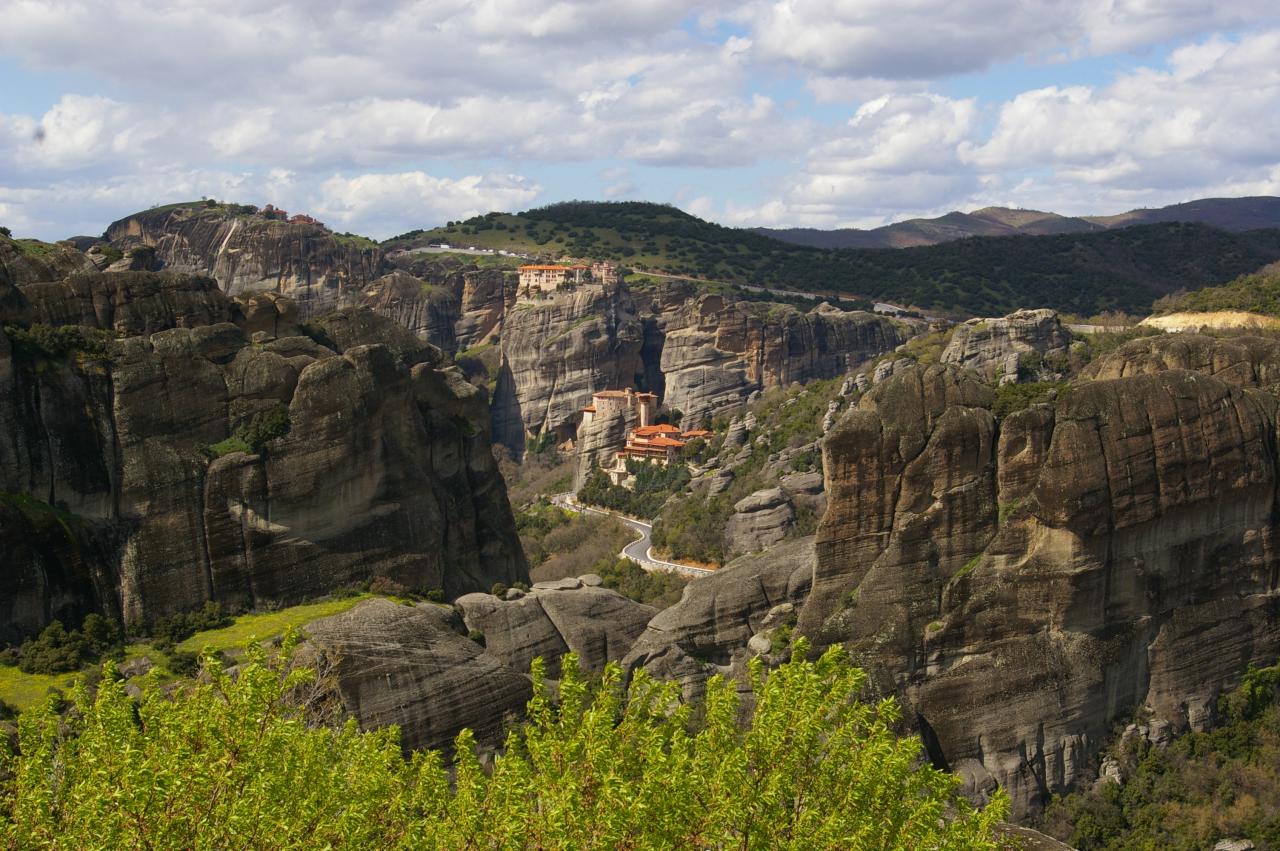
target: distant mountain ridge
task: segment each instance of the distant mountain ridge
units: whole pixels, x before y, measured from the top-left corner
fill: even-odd
[[[1280,197],[1258,196],[1239,198],[1208,198],[1151,209],[1142,208],[1115,215],[1072,217],[1034,210],[988,207],[968,213],[954,212],[932,219],[916,218],[873,229],[753,228],[754,232],[794,244],[825,249],[858,248],[902,248],[928,246],[975,236],[1050,235],[1094,232],[1130,226],[1178,221],[1202,224],[1233,232],[1280,227]]]

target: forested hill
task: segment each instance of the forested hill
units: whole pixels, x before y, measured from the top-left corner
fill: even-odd
[[[386,250],[441,243],[506,249],[550,257],[611,258],[634,269],[727,282],[808,291],[853,294],[931,309],[997,316],[1021,307],[1049,307],[1086,315],[1113,309],[1144,313],[1159,296],[1226,282],[1280,259],[1280,229],[1231,233],[1195,223],[1162,223],[1079,234],[972,238],[920,248],[826,250],[788,244],[754,232],[707,222],[670,206],[635,202],[569,202],[515,214],[491,213],[435,229],[410,232],[383,243]]]

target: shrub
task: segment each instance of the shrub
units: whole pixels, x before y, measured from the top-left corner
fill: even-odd
[[[224,440],[205,448],[204,453],[211,461],[237,451],[247,454],[257,454],[262,452],[268,442],[287,435],[292,427],[287,407],[281,403],[269,409],[254,414],[247,423],[236,429],[233,435]]]
[[[372,593],[385,596],[406,596],[409,590],[406,586],[385,576],[375,576],[370,581],[368,585],[368,590]]]
[[[109,332],[81,326],[51,326],[38,323],[26,328],[14,325],[4,325],[4,334],[10,338],[14,358],[29,362],[64,361],[74,356],[102,358],[108,354],[108,346],[113,337]]]
[[[491,594],[496,597],[502,597],[508,591],[508,586],[501,582],[496,582],[491,588]]]
[[[208,600],[200,609],[184,613],[177,613],[157,620],[150,626],[150,635],[156,642],[157,647],[176,644],[198,632],[230,626],[234,619],[224,611],[220,603]]]
[[[51,674],[75,671],[92,661],[119,653],[123,643],[123,633],[117,621],[91,613],[85,620],[81,630],[66,630],[61,621],[54,620],[35,638],[26,640],[16,652],[17,665],[24,673]]]
[[[959,779],[928,766],[918,739],[894,736],[900,713],[892,699],[869,705],[857,699],[867,680],[834,649],[811,662],[798,642],[790,661],[767,674],[758,662],[749,668],[754,711],[743,725],[735,686],[717,677],[710,682],[702,705],[681,704],[678,683],[658,683],[639,670],[628,686],[618,665],[608,665],[593,689],[573,655],[565,656],[556,700],[537,661],[527,726],[512,732],[489,771],[481,767],[470,731],[459,734],[452,766],[431,751],[403,760],[396,728],[364,732],[352,721],[338,727],[309,724],[305,710],[292,697],[316,682],[315,672],[253,646],[234,677],[210,659],[204,676],[170,693],[153,677],[135,702],[109,669],[95,696],[79,686],[69,695],[74,709],[61,718],[49,704],[20,718],[17,749],[0,749],[0,775],[11,778],[0,795],[0,845],[24,848],[150,847],[155,848],[536,848],[553,849],[664,848],[698,849],[947,848],[996,851],[994,830],[1008,809],[1002,793],[982,811],[959,796]]]

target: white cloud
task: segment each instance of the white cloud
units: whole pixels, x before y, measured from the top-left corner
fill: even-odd
[[[452,179],[435,177],[420,171],[391,174],[366,174],[349,177],[335,175],[324,181],[311,208],[332,227],[341,230],[353,227],[376,237],[384,238],[394,235],[405,221],[435,222],[450,218],[465,218],[493,210],[512,210],[528,207],[538,196],[542,188],[518,175],[475,175]]]
[[[97,192],[144,206],[199,189],[258,203],[267,191],[298,210],[324,204],[334,222],[354,228],[401,230],[540,195],[535,180],[494,177],[507,172],[539,176],[563,162],[615,166],[650,177],[655,167],[679,170],[676,182],[724,221],[820,224],[868,223],[1001,199],[1108,209],[1130,201],[1234,187],[1273,187],[1280,140],[1280,32],[1264,28],[1280,18],[1280,6],[1258,0],[950,0],[211,0],[157,4],[134,0],[0,0],[0,55],[32,76],[46,69],[72,74],[77,87],[37,115],[0,103],[0,214],[59,236],[110,206]],[[1138,51],[1192,37],[1166,58],[1089,85],[1039,86],[999,101],[945,95],[944,81],[1012,59],[1051,63],[1121,51]],[[644,179],[625,170],[595,183],[605,197],[652,197]],[[352,196],[358,189],[390,205],[385,212]],[[546,187],[550,198],[580,194],[577,187]],[[58,217],[50,199],[81,206]],[[743,200],[762,191],[772,196],[754,205]],[[1213,34],[1251,27],[1244,37]]]

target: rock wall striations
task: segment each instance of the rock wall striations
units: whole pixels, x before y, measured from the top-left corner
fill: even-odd
[[[1202,728],[1212,719],[1217,695],[1252,661],[1270,663],[1280,652],[1280,561],[1275,544],[1277,469],[1276,398],[1240,382],[1179,368],[1190,360],[1168,357],[1169,368],[1073,385],[1051,405],[1033,406],[997,421],[990,411],[992,390],[972,374],[949,366],[913,367],[872,389],[827,437],[824,450],[829,506],[817,533],[813,588],[800,610],[799,629],[821,644],[843,643],[882,687],[903,697],[936,763],[960,772],[979,791],[998,781],[1022,814],[1084,776],[1114,723],[1144,708],[1177,726]]]
[[[228,322],[178,328],[170,299],[139,300],[92,317],[115,327],[138,323],[140,334],[105,343],[105,351],[16,349],[0,336],[0,536],[26,541],[0,578],[0,620],[9,641],[33,632],[55,617],[74,623],[91,610],[142,622],[214,599],[234,606],[293,601],[381,574],[410,587],[443,589],[450,596],[528,577],[502,480],[491,457],[486,394],[441,360],[440,353],[385,318],[357,308],[317,321],[315,338],[256,333],[251,343],[242,328]],[[130,280],[133,292],[164,289],[174,276],[156,276],[149,284]],[[245,442],[261,417],[274,418],[277,429]],[[233,310],[216,291],[208,303],[224,302],[210,319]],[[75,313],[98,301],[71,298]]]

